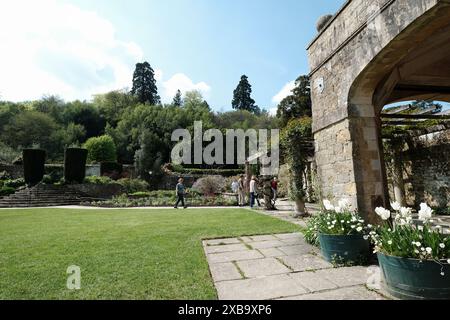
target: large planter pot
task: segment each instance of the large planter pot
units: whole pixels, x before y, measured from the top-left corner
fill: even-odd
[[[319,234],[319,238],[322,255],[327,261],[340,264],[362,264],[367,262],[370,257],[370,248],[369,241],[364,239],[362,235],[333,235]]]
[[[450,264],[444,263],[441,265],[433,261],[422,261],[414,259],[402,258],[390,256],[378,253],[378,258],[383,276],[383,285],[385,290],[394,297],[402,299],[417,300],[446,300],[450,299]]]

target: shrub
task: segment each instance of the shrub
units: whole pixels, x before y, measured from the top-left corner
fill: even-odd
[[[102,176],[106,174],[117,173],[117,174],[121,174],[123,171],[123,165],[119,163],[115,162],[101,162],[100,167],[100,171]]]
[[[24,149],[23,152],[23,158],[24,174],[25,182],[32,185],[41,182],[45,173],[45,167],[46,151],[39,149]]]
[[[112,138],[107,135],[91,138],[86,142],[84,146],[88,151],[88,160],[90,163],[113,162],[117,160],[116,146]]]
[[[114,183],[114,182],[111,178],[103,176],[89,176],[84,179],[84,183],[94,184],[101,185],[106,185]]]
[[[25,180],[22,178],[18,178],[20,179],[8,180],[3,181],[3,185],[6,187],[14,188],[15,189],[25,186]]]
[[[68,148],[65,150],[64,167],[64,175],[65,181],[69,183],[74,182],[82,183],[85,177],[86,171],[86,163],[87,159],[88,151],[87,149],[75,148]]]
[[[193,189],[205,195],[213,195],[219,193],[220,193],[224,190],[226,186],[225,183],[226,183],[225,179],[221,176],[206,176],[208,177],[201,178],[195,182],[192,188]]]
[[[127,194],[132,194],[138,192],[143,192],[148,191],[149,185],[146,181],[138,179],[133,179],[125,178],[117,181],[118,184],[122,185],[125,189]]]
[[[15,188],[3,186],[4,187],[0,188],[0,197],[7,196],[12,194],[15,193],[16,189]]]

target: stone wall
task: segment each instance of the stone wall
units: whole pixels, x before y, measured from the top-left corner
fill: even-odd
[[[369,220],[377,218],[373,213],[376,206],[387,205],[388,197],[380,147],[379,122],[378,115],[382,107],[374,104],[374,92],[383,79],[390,74],[394,66],[415,46],[428,36],[431,30],[422,27],[434,19],[435,14],[443,2],[435,0],[349,0],[323,31],[313,40],[308,49],[310,68],[313,122],[313,131],[316,142],[316,160],[321,192],[324,197],[349,198]]]
[[[408,206],[418,207],[421,202],[426,202],[430,205],[436,207],[443,207],[450,206],[450,131],[448,131],[436,139],[436,136],[422,136],[421,141],[416,146],[410,147],[406,150],[402,152],[403,162],[403,177],[405,184],[405,195]],[[394,200],[392,179],[389,175],[389,190],[391,198]],[[429,140],[430,138],[436,141]]]

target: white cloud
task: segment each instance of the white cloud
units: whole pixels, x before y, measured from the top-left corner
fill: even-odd
[[[1,45],[0,74],[0,94],[3,100],[21,100],[36,99],[45,94],[56,94],[68,100],[77,99],[88,99],[94,94],[130,86],[135,63],[143,60],[143,51],[137,44],[118,39],[113,25],[107,20],[101,17],[94,12],[84,11],[73,5],[53,0],[12,0],[2,4],[0,15],[0,41]]]
[[[277,105],[285,98],[292,94],[292,91],[295,87],[295,81],[290,81],[292,82],[289,82],[283,87],[279,93],[272,98],[272,103],[276,104]]]
[[[177,91],[180,90],[183,94],[188,91],[197,90],[202,93],[204,98],[208,98],[209,92],[211,91],[211,87],[207,84],[203,82],[194,83],[188,76],[182,73],[178,73],[174,75],[168,80],[166,81],[161,80],[162,84],[162,91],[161,96],[163,102],[171,102]]]

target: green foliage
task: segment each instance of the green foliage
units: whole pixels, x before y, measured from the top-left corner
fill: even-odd
[[[176,107],[181,107],[183,104],[183,100],[182,95],[180,90],[177,90],[177,92],[173,99],[172,105]]]
[[[133,77],[133,86],[131,92],[132,96],[133,95],[137,98],[139,102],[144,104],[147,103],[151,105],[155,105],[160,103],[160,98],[158,94],[158,90],[156,84],[155,75],[154,71],[148,62],[136,64],[135,71]]]
[[[133,179],[125,178],[117,181],[117,183],[124,187],[126,193],[128,194],[132,194],[138,192],[143,192],[148,191],[149,187],[149,185],[146,181],[138,179]]]
[[[52,149],[56,139],[55,139],[53,134],[58,129],[58,125],[52,117],[43,113],[35,111],[25,111],[14,116],[7,125],[5,125],[2,134],[2,140],[10,146],[14,146],[26,148],[36,145],[40,145],[41,148],[47,149]]]
[[[4,197],[15,193],[16,191],[16,189],[15,188],[3,186],[3,187],[0,188],[0,197]]]
[[[290,120],[285,128],[281,131],[280,138],[280,144],[284,158],[289,165],[290,171],[290,194],[293,200],[300,200],[304,198],[306,194],[304,187],[304,173],[308,158],[312,153],[310,140],[312,139],[312,119],[308,117],[296,119]]]
[[[176,201],[176,196],[174,192],[166,191],[152,191],[154,192],[142,193],[138,193],[135,195],[128,196],[124,194],[113,198],[112,200],[102,201],[95,201],[88,204],[94,206],[112,208],[148,207],[172,207]],[[234,200],[226,199],[222,196],[206,197],[196,193],[189,193],[186,198],[186,203],[191,206],[235,206],[236,204]]]
[[[17,189],[26,185],[25,181],[23,178],[19,178],[19,179],[8,180],[4,180],[3,182],[3,186],[12,188]]]
[[[318,233],[318,226],[321,219],[321,218],[322,217],[315,215],[308,220],[307,224],[307,228],[305,232],[304,233],[304,237],[306,242],[314,246],[319,247],[320,243]]]
[[[97,95],[94,98],[93,104],[98,108],[100,114],[111,127],[116,127],[118,123],[121,119],[124,113],[129,107],[137,105],[138,101],[136,97],[124,90],[120,91],[113,91],[105,94]]]
[[[252,113],[259,114],[261,109],[255,104],[255,100],[251,99],[252,88],[250,84],[246,75],[243,75],[236,89],[234,90],[233,95],[232,105],[233,109],[240,110],[246,110]]]
[[[244,174],[244,169],[204,169],[186,168],[176,165],[172,165],[172,172],[173,172],[181,174],[198,174],[214,176],[222,176],[226,177],[237,176],[243,174]]]
[[[84,179],[84,183],[100,185],[104,185],[113,184],[115,183],[115,181],[108,177],[104,176],[89,176]]]
[[[71,123],[82,126],[84,129],[86,139],[87,138],[96,137],[102,135],[104,131],[106,123],[103,117],[96,106],[90,103],[77,101],[75,101],[67,104],[64,110],[63,118],[64,120],[64,124],[69,124]]]
[[[304,75],[297,78],[295,84],[295,88],[292,90],[292,94],[281,101],[278,107],[277,113],[277,117],[281,119],[283,126],[287,124],[289,120],[302,117],[312,117],[312,112],[311,89],[309,76]]]
[[[315,222],[315,229],[318,233],[330,235],[347,235],[364,234],[367,230],[364,224],[363,218],[356,212],[352,212],[348,210],[347,211],[338,213],[334,211],[324,211],[317,215]]]
[[[419,228],[419,227],[412,225],[397,226],[393,228],[386,224],[376,230],[376,234],[371,239],[376,246],[378,251],[384,254],[397,257],[425,260],[447,260],[450,256],[450,237],[444,234],[439,230],[427,224]]]
[[[116,146],[113,139],[107,135],[102,136],[90,138],[83,146],[88,150],[88,161],[92,163],[113,162],[117,160]]]
[[[0,143],[0,162],[9,163],[11,163],[21,155],[21,152],[1,142]]]

